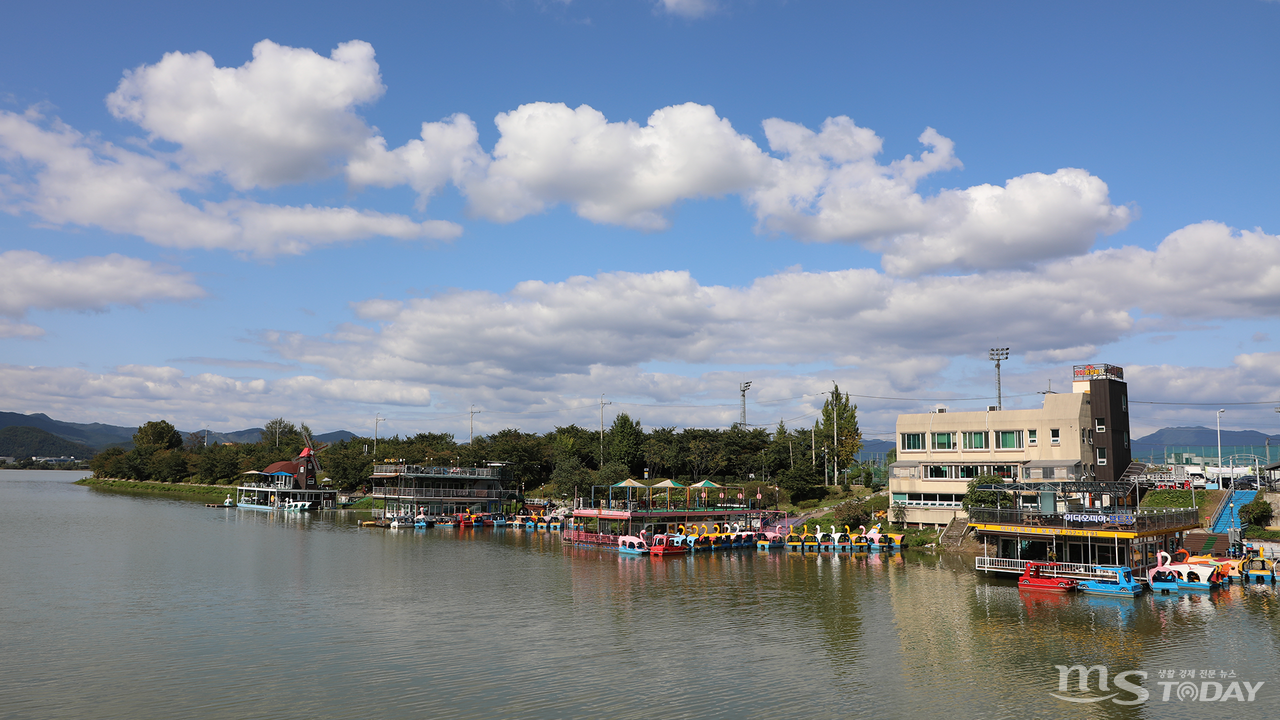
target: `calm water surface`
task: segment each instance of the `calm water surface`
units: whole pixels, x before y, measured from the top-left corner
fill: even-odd
[[[565,545],[552,535],[512,531],[361,529],[357,514],[292,517],[96,491],[73,485],[76,473],[0,470],[0,718],[792,718],[1275,717],[1280,714],[1280,672],[1276,631],[1280,602],[1271,588],[1232,588],[1211,594],[1131,599],[1021,595],[1012,582],[975,574],[971,558],[913,552],[903,557],[811,556],[743,550],[682,558],[645,558]],[[1149,701],[1133,706],[1057,701],[1058,666],[1077,663],[1148,672]],[[1235,681],[1264,682],[1252,703],[1161,700],[1160,673],[1182,673],[1235,672]]]

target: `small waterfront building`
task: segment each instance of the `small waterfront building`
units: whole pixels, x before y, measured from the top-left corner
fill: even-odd
[[[1001,410],[993,405],[982,411],[900,414],[897,424],[899,448],[890,479],[891,503],[910,526],[921,527],[966,523],[996,556],[985,569],[1019,573],[1027,560],[1055,559],[1076,564],[1130,565],[1136,570],[1154,565],[1157,551],[1177,548],[1182,533],[1199,525],[1194,509],[1142,509],[1138,479],[1146,465],[1132,462],[1127,390],[1121,367],[1099,364],[1074,366],[1072,393],[1046,393],[1041,409]],[[969,482],[985,475],[1001,479],[979,489],[1000,492],[1006,500],[1000,507],[962,509]]]
[[[387,464],[375,466],[371,477],[372,497],[384,500],[387,510],[420,511],[430,515],[450,515],[463,512],[476,513],[501,513],[503,503],[517,498],[517,494],[509,489],[513,474],[505,464],[495,463],[485,468],[442,467],[405,464]]]
[[[269,508],[285,506],[291,503],[306,503],[306,509],[332,509],[336,508],[337,490],[323,487],[317,478],[319,467],[316,457],[311,448],[303,448],[299,456],[293,460],[279,461],[268,466],[262,471],[249,471],[244,475],[257,476],[255,480],[241,483],[238,492],[237,504],[248,507]]]

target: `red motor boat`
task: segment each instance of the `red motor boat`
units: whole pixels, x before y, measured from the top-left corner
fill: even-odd
[[[1057,563],[1028,562],[1023,573],[1020,577],[1018,583],[1020,589],[1059,592],[1068,592],[1077,588],[1079,582],[1072,578],[1060,577],[1056,576]]]

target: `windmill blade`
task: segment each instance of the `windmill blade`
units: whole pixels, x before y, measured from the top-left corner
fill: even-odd
[[[318,452],[324,448],[328,447],[328,443],[321,444],[319,448],[316,447],[310,434],[304,431],[303,437],[306,447],[311,450],[310,456],[315,465],[316,477],[318,481],[323,471],[319,459]]]

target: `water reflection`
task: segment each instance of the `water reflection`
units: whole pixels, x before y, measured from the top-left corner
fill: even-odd
[[[1149,671],[1222,668],[1266,684],[1248,713],[1267,718],[1280,707],[1276,638],[1277,596],[1270,586],[1231,587],[1209,593],[1125,598],[1023,594],[1010,579],[978,575],[969,557],[923,553],[814,554],[746,549],[671,557],[626,556],[607,549],[567,545],[554,534],[483,528],[382,529],[361,527],[356,514],[285,515],[209,508],[189,503],[94,493],[45,478],[0,484],[0,519],[6,536],[0,609],[6,620],[5,673],[0,673],[0,717],[355,718],[401,714],[431,717],[875,717],[1224,717],[1240,710],[1216,704],[1076,707],[1053,699],[1058,665],[1080,663]],[[642,668],[643,683],[626,673]]]

